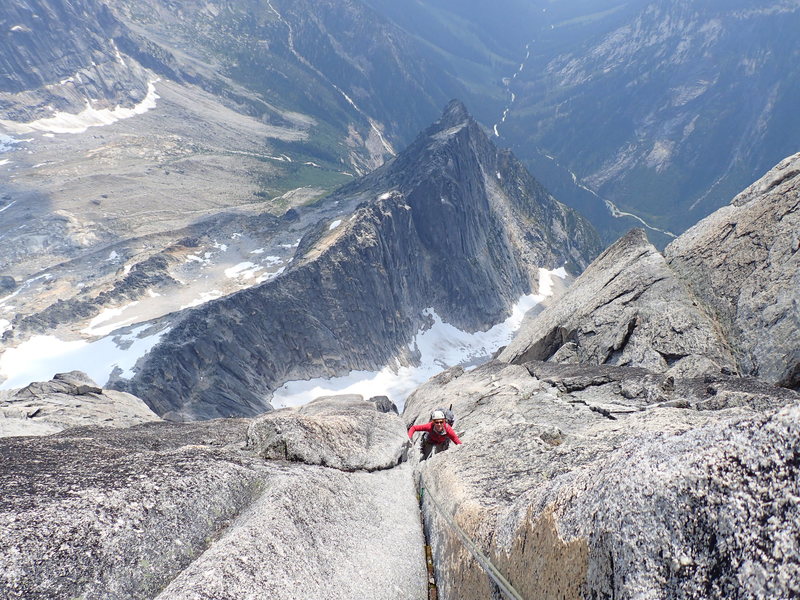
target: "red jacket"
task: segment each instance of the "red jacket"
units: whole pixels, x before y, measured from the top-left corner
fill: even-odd
[[[440,435],[433,430],[433,421],[425,424],[412,426],[408,431],[409,438],[412,439],[415,432],[420,431],[428,432],[428,436],[431,443],[435,444],[439,444],[443,442],[448,438],[458,445],[462,443],[453,429],[448,423],[444,423],[445,435]]]

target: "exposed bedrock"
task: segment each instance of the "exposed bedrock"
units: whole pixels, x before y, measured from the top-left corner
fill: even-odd
[[[713,313],[734,348],[741,371],[796,390],[800,385],[800,268],[800,152],[784,160],[762,178],[737,196],[730,205],[718,210],[689,230],[666,248],[665,255],[670,266],[691,287],[692,291]]]
[[[387,600],[426,598],[427,577],[419,512],[409,465],[372,472],[364,470],[344,471],[297,460],[268,460],[251,451],[255,441],[247,435],[258,423],[240,418],[188,424],[154,423],[123,429],[83,427],[49,437],[0,439],[0,597],[12,599],[85,599],[126,600],[133,598],[235,600],[246,598],[327,598],[346,600],[362,596]],[[337,411],[334,398],[320,402],[312,413],[318,428],[359,440],[368,439],[376,414],[389,418],[397,432],[404,430],[398,415],[380,413],[376,403],[349,397]],[[365,464],[380,464],[388,447],[396,453],[402,444],[385,429],[362,452]],[[299,432],[311,416],[283,410],[285,429]],[[342,414],[346,414],[354,429],[341,431]],[[317,429],[305,432],[310,443]]]
[[[337,396],[318,398],[298,409],[287,409],[271,412],[255,420],[248,430],[248,446],[262,458],[296,461],[314,465],[322,465],[346,471],[364,470],[371,471],[392,468],[400,463],[407,438],[406,429],[400,417],[395,413],[379,411],[374,403],[363,400],[361,396]]]
[[[575,282],[564,296],[527,325],[500,355],[500,359],[517,363],[533,360],[550,360],[554,362],[639,366],[680,376],[716,372],[722,368],[735,369],[735,362],[730,348],[715,322],[696,301],[685,283],[673,273],[663,257],[647,240],[643,231],[637,229],[630,232],[601,254]]]
[[[452,403],[462,444],[430,459],[418,467],[425,487],[424,516],[434,555],[440,598],[470,600],[502,597],[446,518],[452,519],[525,598],[553,599],[606,598],[790,598],[800,593],[800,509],[796,500],[800,491],[800,394],[755,380],[732,377],[680,378],[636,368],[535,363],[511,365],[495,361],[467,373],[456,368],[430,380],[407,400],[406,421],[424,421],[432,408]]]
[[[723,208],[706,218],[669,245],[663,257],[646,239],[642,231],[634,229],[601,254],[576,281],[561,300],[529,323],[499,357],[503,360],[518,363],[530,360],[546,360],[556,362],[639,366],[680,376],[725,372],[757,377],[784,387],[797,388],[800,380],[800,344],[796,341],[800,325],[800,165],[800,153],[785,160]]]
[[[49,382],[35,382],[19,390],[0,391],[0,437],[17,436],[47,435],[78,426],[98,425],[117,427],[128,427],[132,425],[161,420],[143,401],[128,393],[107,389],[102,389],[84,373],[77,371],[56,374]]]
[[[130,33],[113,15],[106,5],[95,0],[77,0],[67,3],[44,0],[10,0],[4,8],[5,50],[0,57],[0,91],[5,92],[0,107],[4,119],[20,123],[53,117],[53,110],[74,113],[85,111],[92,98],[91,108],[100,109],[122,106],[130,107],[144,99],[148,91],[148,82],[155,77],[131,59],[122,59],[114,39],[122,43],[127,40]]]
[[[286,381],[344,374],[352,369],[375,370],[394,360],[409,363],[419,358],[408,345],[420,328],[430,323],[424,309],[433,308],[445,321],[465,330],[485,329],[505,318],[514,301],[537,286],[539,267],[554,268],[568,264],[574,271],[583,268],[597,251],[597,237],[587,222],[555,201],[509,153],[497,150],[459,102],[451,103],[440,120],[422,134],[406,151],[379,169],[337,192],[337,198],[364,200],[352,217],[322,222],[302,240],[289,270],[275,280],[184,313],[177,324],[138,365],[133,380],[114,384],[143,398],[158,413],[176,420],[258,414],[270,409],[268,400],[272,391]]]

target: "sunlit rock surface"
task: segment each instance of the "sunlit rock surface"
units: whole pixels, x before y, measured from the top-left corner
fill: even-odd
[[[424,421],[432,408],[452,403],[462,444],[424,462],[419,469],[425,489],[426,530],[432,541],[441,599],[493,598],[493,585],[435,503],[471,538],[524,597],[537,598],[731,598],[791,597],[798,593],[800,516],[797,455],[800,450],[800,394],[753,380],[732,377],[684,379],[632,368],[531,363],[516,365],[493,362],[468,372],[455,369],[429,381],[408,400],[405,413],[409,420]]]
[[[375,472],[339,470],[305,463],[263,459],[246,448],[249,420],[228,419],[191,424],[153,423],[125,429],[79,428],[49,437],[0,439],[0,596],[11,599],[74,598],[117,600],[136,598],[231,600],[245,598],[332,598],[346,600],[361,596],[388,600],[425,599],[427,587],[422,531],[410,465]],[[346,411],[359,430],[368,432],[376,403],[363,403],[357,408],[345,401]],[[318,423],[324,423],[323,411],[317,411]],[[333,415],[329,429],[339,426]],[[385,444],[401,445],[386,437]]]
[[[500,356],[501,360],[518,363],[530,360],[550,360],[554,362],[639,366],[680,376],[692,376],[710,372],[718,373],[722,368],[736,369],[731,350],[715,322],[698,304],[687,285],[669,267],[664,258],[646,238],[643,230],[632,230],[598,257],[576,281],[561,299],[527,324]]]
[[[499,357],[506,361],[546,360],[556,362],[639,366],[680,376],[732,372],[757,377],[785,387],[797,388],[800,365],[800,346],[797,342],[800,318],[800,155],[793,155],[781,163],[724,207],[697,224],[669,245],[663,256],[647,242],[642,231],[631,231],[603,253],[581,275],[560,302],[529,323]]]
[[[143,401],[127,393],[101,388],[83,372],[57,373],[50,382],[35,382],[21,389],[0,392],[0,437],[15,436],[48,435],[71,427],[95,425],[122,427],[161,420]]]
[[[372,471],[390,468],[399,464],[407,436],[403,421],[397,414],[390,412],[380,412],[374,403],[367,402],[359,396],[319,398],[297,409],[287,409],[271,412],[255,420],[248,430],[248,446],[263,458],[297,461],[309,464],[327,466],[347,471],[362,470]]]
[[[736,349],[736,357],[743,373],[758,376],[776,384],[797,389],[800,383],[800,266],[800,153],[782,161],[762,178],[733,199],[732,204],[715,212],[682,235],[664,251],[668,264],[690,287],[699,300],[709,308]]]

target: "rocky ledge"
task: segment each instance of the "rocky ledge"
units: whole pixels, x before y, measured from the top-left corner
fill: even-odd
[[[768,382],[796,390],[800,384],[800,346],[797,342],[800,320],[800,154],[789,157],[720,210],[707,217],[668,246],[663,256],[647,241],[642,231],[634,230],[610,247],[588,267],[559,302],[534,319],[500,355],[501,360],[518,363],[529,360],[645,367],[680,377],[725,372],[758,377]]]

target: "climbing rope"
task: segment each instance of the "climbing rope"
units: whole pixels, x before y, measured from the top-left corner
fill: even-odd
[[[456,523],[452,517],[442,506],[431,491],[425,488],[423,477],[421,471],[419,474],[419,489],[422,496],[427,495],[438,512],[449,526],[459,537],[475,559],[479,563],[486,573],[504,595],[513,600],[524,600],[512,585],[493,564],[489,558],[479,549],[477,545],[461,527]]]

